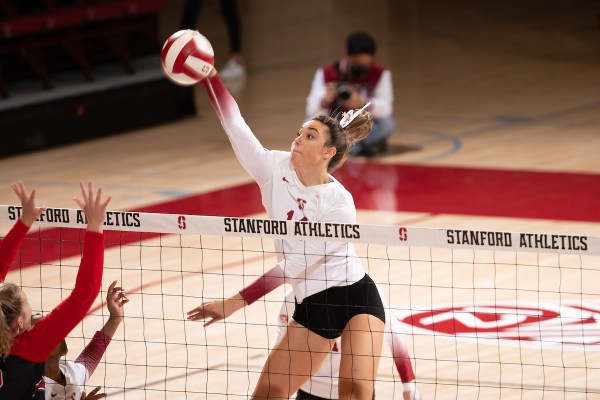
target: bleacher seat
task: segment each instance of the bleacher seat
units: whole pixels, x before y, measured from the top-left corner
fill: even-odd
[[[34,75],[39,79],[44,89],[51,89],[51,85],[48,71],[53,69],[52,60],[46,60],[44,51],[60,45],[66,53],[70,54],[76,67],[81,69],[87,81],[93,79],[88,55],[93,50],[86,47],[96,39],[103,39],[112,50],[114,58],[122,63],[126,71],[130,73],[134,72],[131,60],[131,51],[128,47],[129,40],[137,33],[144,33],[147,37],[149,31],[153,29],[156,36],[155,21],[158,13],[164,4],[164,0],[73,0],[69,1],[45,0],[22,2],[18,0],[0,0],[0,96],[4,97],[8,96],[3,72],[9,73],[14,71],[3,71],[4,67],[10,67],[6,61],[9,57],[21,57],[26,61]],[[23,3],[29,3],[26,10],[22,11]]]

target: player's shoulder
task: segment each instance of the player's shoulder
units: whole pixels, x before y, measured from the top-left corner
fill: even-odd
[[[349,220],[354,220],[356,217],[356,212],[355,205],[352,194],[338,181],[332,178],[332,182],[328,183],[327,197],[325,201],[328,213],[342,214],[346,215]]]
[[[329,175],[331,182],[329,183],[330,187],[331,196],[337,198],[337,199],[354,205],[353,197],[351,193],[334,177]]]

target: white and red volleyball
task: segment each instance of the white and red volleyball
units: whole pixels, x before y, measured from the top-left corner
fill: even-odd
[[[181,30],[170,36],[165,43],[161,52],[162,67],[165,74],[170,80],[179,85],[186,86],[194,85],[208,76],[214,67],[214,51],[208,39],[197,31],[193,30]]]

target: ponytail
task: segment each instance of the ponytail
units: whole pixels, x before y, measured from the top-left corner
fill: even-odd
[[[348,125],[342,128],[340,122],[346,113],[338,112],[332,116],[322,115],[315,116],[313,120],[321,122],[328,127],[329,133],[329,139],[326,145],[336,147],[336,153],[329,162],[328,168],[328,172],[331,172],[342,165],[346,160],[353,145],[367,137],[371,131],[373,126],[373,119],[371,113],[367,111],[361,111],[351,121]]]
[[[10,353],[11,343],[14,336],[14,332],[11,326],[21,313],[22,309],[22,302],[21,298],[18,294],[18,286],[11,283],[0,283],[0,355],[4,360]]]
[[[347,140],[349,143],[350,148],[356,143],[366,138],[370,133],[372,129],[373,125],[373,121],[371,113],[367,111],[363,111],[350,122],[349,125],[344,128],[344,130]]]

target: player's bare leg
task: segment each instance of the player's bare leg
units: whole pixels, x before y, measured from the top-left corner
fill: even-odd
[[[271,399],[288,398],[317,371],[331,351],[333,341],[322,337],[291,320],[286,333],[271,351],[260,376],[255,390],[252,399]]]
[[[371,400],[373,393],[381,352],[384,335],[384,322],[374,316],[366,314],[362,314],[354,317],[350,320],[343,332],[341,342],[342,355],[340,364],[339,387],[339,399],[366,400]]]

